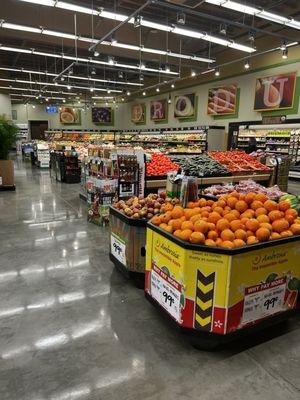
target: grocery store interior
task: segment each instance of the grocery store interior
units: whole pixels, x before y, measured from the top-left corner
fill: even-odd
[[[298,259],[300,239],[300,3],[296,0],[135,0],[4,0],[0,13],[0,400],[178,400],[222,400],[225,396],[233,400],[300,400],[300,264]]]

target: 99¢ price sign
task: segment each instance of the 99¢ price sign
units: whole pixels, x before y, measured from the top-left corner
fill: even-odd
[[[277,279],[272,282],[264,283],[254,286],[245,289],[244,307],[243,314],[242,323],[245,324],[256,321],[269,316],[278,312],[284,311],[284,301],[286,289],[286,278],[282,277]]]
[[[176,281],[163,272],[160,268],[154,265],[151,271],[151,295],[171,316],[179,322],[180,322],[181,318],[180,305],[181,289],[181,285]]]
[[[111,254],[119,261],[125,266],[126,266],[126,248],[125,241],[121,238],[112,232],[111,235]]]

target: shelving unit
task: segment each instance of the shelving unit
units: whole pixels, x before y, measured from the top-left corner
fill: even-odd
[[[237,140],[238,148],[244,151],[247,147],[251,137],[255,137],[257,144],[257,148],[274,155],[290,155],[295,163],[300,160],[300,154],[298,155],[299,142],[300,138],[300,124],[283,124],[279,125],[260,125],[240,126],[239,128]]]

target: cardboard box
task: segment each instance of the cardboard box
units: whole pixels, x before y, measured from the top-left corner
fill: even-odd
[[[0,160],[0,186],[13,186],[14,184],[14,168],[13,161],[11,160]]]

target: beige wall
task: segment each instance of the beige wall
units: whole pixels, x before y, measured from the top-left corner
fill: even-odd
[[[261,114],[257,112],[253,111],[255,81],[257,77],[266,76],[283,72],[296,71],[300,77],[300,62],[296,62],[289,64],[271,68],[256,72],[250,72],[233,78],[213,80],[211,76],[207,78],[207,83],[196,84],[197,82],[195,77],[195,86],[184,89],[174,90],[171,95],[174,102],[174,96],[178,94],[191,93],[195,92],[198,97],[198,112],[197,121],[189,122],[181,122],[173,116],[173,101],[169,108],[169,115],[168,122],[164,124],[156,124],[150,120],[150,101],[154,99],[167,98],[169,93],[162,93],[156,96],[143,98],[143,97],[127,103],[119,105],[119,109],[115,111],[115,129],[137,129],[161,127],[193,126],[198,125],[225,125],[227,129],[229,122],[256,120],[261,120]],[[240,105],[238,118],[217,120],[207,115],[206,110],[208,93],[208,89],[215,85],[225,84],[227,83],[236,83],[240,89]],[[91,110],[88,110],[85,114],[82,110],[82,124],[79,126],[64,126],[60,124],[58,114],[46,114],[44,105],[37,105],[35,110],[30,105],[24,108],[24,105],[13,105],[13,109],[18,111],[18,123],[25,123],[29,120],[48,120],[50,129],[64,128],[91,129],[102,129],[91,122]],[[131,105],[138,102],[146,102],[146,113],[147,120],[146,125],[135,125],[130,121],[131,109]],[[297,114],[289,115],[289,118],[300,118],[299,109]],[[236,72],[233,68],[232,75]],[[109,129],[109,127],[103,127],[103,129]]]
[[[26,106],[22,104],[13,104],[12,109],[17,111],[17,123],[26,123],[32,120],[39,120],[48,121],[49,129],[58,129],[62,128],[71,129],[102,129],[97,125],[92,123],[91,112],[91,108],[85,112],[81,111],[81,125],[64,125],[59,122],[59,113],[52,114],[46,113],[46,105],[36,104],[34,110],[31,104]],[[123,125],[125,108],[127,108],[124,104],[120,104],[118,110],[115,110],[115,122],[114,129],[120,129],[125,128]],[[107,129],[112,128],[108,126],[109,127],[103,127],[103,129]]]
[[[6,94],[0,93],[0,115],[5,115],[6,118],[11,119],[11,105],[10,96]]]
[[[257,72],[245,74],[234,78],[225,79],[203,84],[185,89],[171,91],[172,103],[169,107],[169,118],[167,124],[157,124],[150,120],[150,100],[167,98],[169,93],[162,94],[148,98],[141,98],[132,102],[128,103],[128,113],[130,117],[130,108],[133,103],[144,102],[146,103],[147,116],[146,114],[147,122],[145,127],[150,128],[171,126],[169,127],[202,125],[224,125],[227,127],[230,122],[244,121],[261,120],[261,113],[253,111],[256,78],[264,76],[267,76],[279,73],[297,71],[299,77],[300,75],[300,62],[297,63],[286,65]],[[218,84],[237,84],[240,89],[240,102],[238,118],[230,119],[215,119],[206,114],[207,107],[208,89]],[[190,123],[181,122],[176,118],[174,118],[173,112],[174,96],[185,93],[196,93],[198,97],[198,114],[196,122],[188,122]],[[296,115],[290,115],[289,118],[300,118],[299,109]],[[135,127],[135,125],[129,121],[128,123],[130,129]]]

